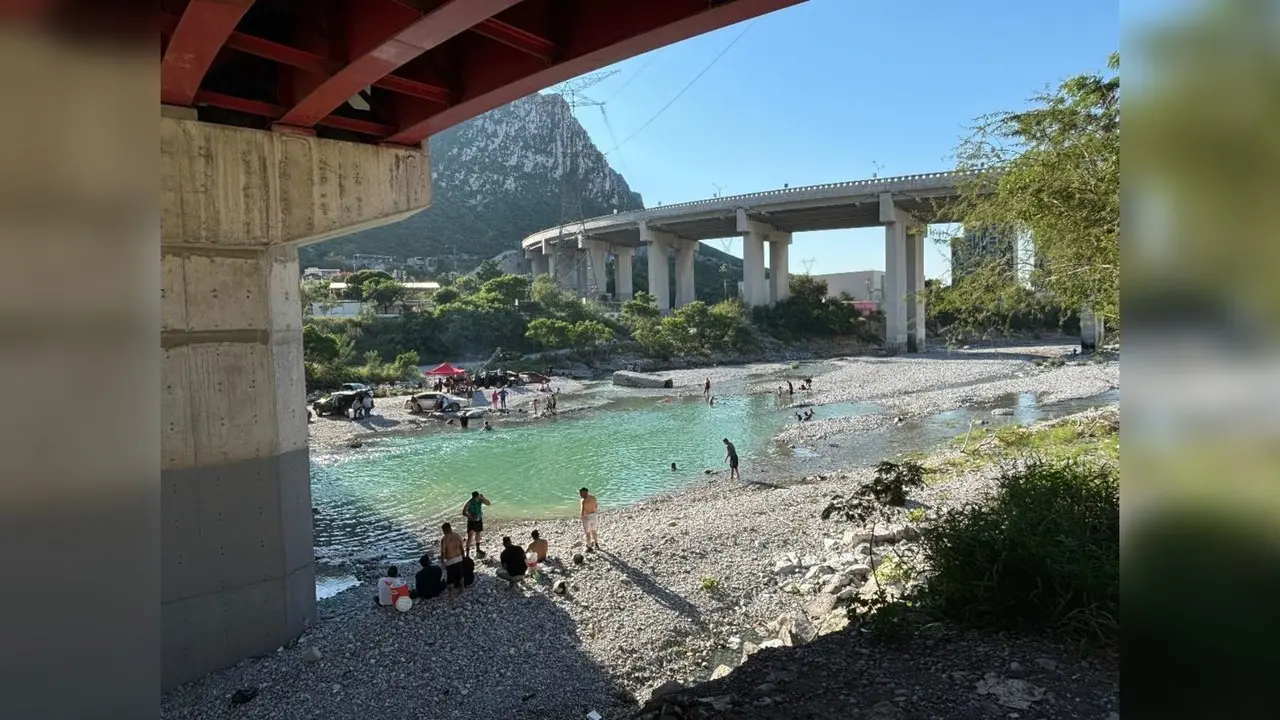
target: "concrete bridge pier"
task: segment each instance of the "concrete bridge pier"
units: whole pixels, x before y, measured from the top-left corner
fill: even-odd
[[[597,296],[607,294],[607,265],[608,247],[607,243],[584,236],[579,236],[578,245],[580,250],[586,252],[589,258],[589,271],[595,284]]]
[[[633,299],[634,294],[633,285],[633,266],[634,248],[627,246],[612,246],[611,250],[615,259],[615,299],[620,302],[625,302]]]
[[[670,249],[676,240],[667,233],[652,229],[644,221],[639,224],[641,241],[647,246],[647,251],[649,294],[655,297],[659,310],[665,315],[671,311],[671,292],[668,261]]]
[[[750,219],[744,209],[738,208],[736,229],[743,237],[743,303],[749,307],[768,304],[789,297],[789,273],[788,258],[791,235],[764,223]],[[765,242],[769,243],[770,264],[772,280],[766,280],[765,263]]]
[[[882,303],[886,320],[886,348],[892,351],[920,352],[924,350],[926,338],[924,288],[924,227],[906,212],[894,205],[891,194],[880,195],[880,220],[886,227],[886,265]]]
[[[770,255],[769,270],[769,298],[771,303],[775,303],[785,300],[789,297],[789,246],[792,240],[790,233],[775,232],[770,235],[769,244]]]
[[[401,219],[430,204],[429,161],[425,150],[354,144],[162,117],[160,121],[161,177],[161,358],[162,688],[167,689],[248,657],[271,652],[299,634],[315,620],[314,562],[297,245]]]
[[[676,300],[676,308],[682,307],[696,300],[695,269],[695,253],[699,242],[688,240],[681,240],[675,244]]]
[[[544,253],[541,248],[536,248],[525,251],[525,257],[530,260],[532,273],[535,278],[541,276],[550,274],[550,257]]]

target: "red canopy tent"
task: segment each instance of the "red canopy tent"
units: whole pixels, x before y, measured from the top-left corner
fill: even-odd
[[[436,377],[439,376],[463,376],[467,375],[467,371],[463,369],[452,366],[450,363],[446,362],[439,365],[431,370],[424,373],[424,375]]]

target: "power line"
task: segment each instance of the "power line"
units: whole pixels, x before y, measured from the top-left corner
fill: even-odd
[[[616,97],[650,66],[662,53],[661,49],[655,53],[613,93],[603,101],[607,103]]]
[[[632,139],[645,129],[673,104],[707,72],[738,42],[755,23],[754,19],[730,42],[685,86],[669,101],[635,131],[612,149],[604,154],[609,155],[627,142]]]

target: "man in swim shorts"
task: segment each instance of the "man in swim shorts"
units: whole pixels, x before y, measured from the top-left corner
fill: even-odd
[[[477,558],[483,559],[486,555],[481,548],[481,537],[483,530],[483,507],[491,504],[487,498],[477,491],[473,491],[471,497],[464,506],[462,512],[467,519],[467,535],[464,554],[469,555],[472,542],[474,537]]]
[[[597,534],[598,526],[598,500],[584,487],[579,490],[580,498],[580,511],[587,551],[593,551],[598,549],[598,538]]]
[[[734,444],[730,442],[726,437],[723,440],[727,450],[726,459],[728,462],[730,470],[730,479],[740,479],[739,468],[739,459]]]
[[[445,571],[449,597],[455,596],[463,588],[463,570],[462,561],[465,555],[462,537],[453,531],[450,523],[443,523],[442,528],[442,536],[440,544],[440,554]]]

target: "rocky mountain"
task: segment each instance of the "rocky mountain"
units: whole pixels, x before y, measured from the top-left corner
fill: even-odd
[[[345,256],[362,253],[402,257],[464,255],[487,258],[517,247],[520,240],[534,231],[578,219],[643,207],[643,200],[609,164],[560,94],[533,94],[431,137],[430,142],[433,182],[433,206],[401,223],[341,237],[305,249],[304,262],[330,255]]]
[[[466,271],[482,260],[519,248],[519,242],[531,232],[578,219],[644,207],[643,200],[611,166],[573,114],[570,104],[559,94],[533,94],[431,137],[430,142],[433,182],[433,206],[402,222],[304,247],[299,251],[302,267],[331,264],[333,257],[349,257],[355,253],[393,256],[403,261],[407,257],[454,258],[445,262],[445,267]],[[708,268],[698,274],[715,283],[714,299],[723,296],[723,278],[741,278],[740,261],[703,244],[699,261]]]

